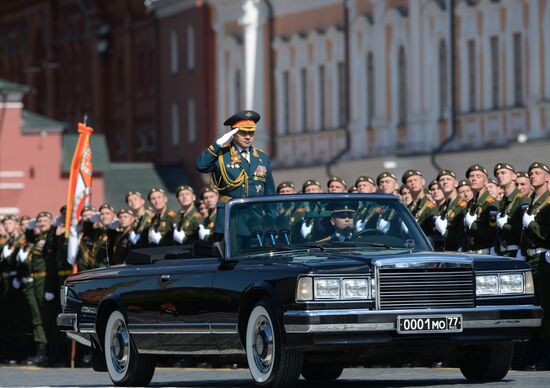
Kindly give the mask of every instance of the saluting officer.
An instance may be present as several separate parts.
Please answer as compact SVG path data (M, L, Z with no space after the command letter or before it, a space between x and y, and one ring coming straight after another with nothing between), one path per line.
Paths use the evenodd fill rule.
M217 206L218 210L214 233L223 234L224 212L225 205L230 199L254 196L275 195L275 187L271 169L269 156L263 151L253 146L253 140L256 129L256 124L260 119L260 115L253 111L242 111L230 117L224 122L224 126L230 126L231 130L222 136L206 149L198 158L196 164L198 171L211 174L211 182L218 191L220 195Z
M463 246L463 250L470 253L485 254L489 254L492 246L493 248L496 235L496 217L498 210L498 202L489 193L486 187L488 180L488 172L483 166L476 164L466 170L466 176L469 180L474 196L470 201L464 218L465 230L465 237Z
M511 257L516 257L520 242L522 227L522 220L523 214L528 207L530 203L529 197L522 194L516 187L516 172L513 166L508 163L497 163L494 168L494 174L497 178L500 186L503 190L503 199L500 203L496 220L497 228L497 237L495 247L496 252L500 255Z
M148 237L149 246L160 246L171 245L173 242L173 226L176 222L176 212L172 210L168 209L168 199L164 190L160 188L152 188L148 194L148 198L154 209L155 213L150 223L144 231L144 234Z
M434 217L437 216L438 208L436 204L428 198L424 189L425 181L421 172L414 169L409 169L402 175L402 183L407 185L411 193L413 201L408 207L411 212L426 235L434 235Z
M537 299L544 311L543 323L540 329L540 338L542 342L542 352L535 367L538 370L550 370L550 286L548 282L548 274L550 270L550 193L547 186L550 179L550 168L542 162L533 162L528 170L531 184L534 190L530 198L530 205L522 217L523 231L521 246L523 254L527 256L526 260L532 267L535 286L535 294Z
M453 171L445 169L440 171L437 177L438 183L445 197L445 202L439 209L438 216L435 220L435 228L444 239L444 249L448 251L456 251L462 243L464 230L463 222L467 204L458 194L457 188L458 184L456 175Z
M179 244L190 244L197 240L198 240L198 231L200 226L204 221L201 215L196 208L194 204L196 200L196 196L192 187L187 185L181 185L176 190L176 196L181 206L177 222L174 227L173 236L174 241Z

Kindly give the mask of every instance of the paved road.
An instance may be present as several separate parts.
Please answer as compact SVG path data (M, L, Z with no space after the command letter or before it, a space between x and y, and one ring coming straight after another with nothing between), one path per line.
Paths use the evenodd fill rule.
M502 382L485 384L468 384L457 369L401 368L363 369L356 369L346 369L337 383L333 383L330 387L465 387L469 388L480 387L519 387L523 388L536 387L550 387L550 372L520 372L512 371ZM69 387L89 387L112 386L107 374L95 372L89 369L68 369L64 368L46 369L31 367L0 367L0 386L5 387L36 386ZM189 369L157 368L151 386L204 387L251 387L253 384L247 369ZM299 386L305 387L312 386L301 379Z

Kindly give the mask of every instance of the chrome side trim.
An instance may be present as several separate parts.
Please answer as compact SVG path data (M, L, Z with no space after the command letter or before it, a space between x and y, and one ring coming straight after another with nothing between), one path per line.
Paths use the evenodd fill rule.
M434 257L427 257L423 258L419 257L386 259L380 259L373 261L373 263L376 269L430 269L453 268L462 268L473 269L473 259L467 256L463 256L449 257L445 256L440 258Z
M542 319L502 319L500 320L479 320L463 321L463 326L465 329L482 328L496 328L507 327L505 328L514 327L539 327L542 323Z
M186 323L164 324L139 324L136 323L127 325L130 333L136 335L168 334L186 335L195 334L237 334L237 324L214 323L210 324L206 323Z
M82 333L91 334L95 334L96 332L94 323L81 323L79 326L79 332Z
M97 307L85 306L84 305L81 309L81 313L84 314L89 314L96 315L97 313Z
M77 333L67 332L67 337L85 346L90 347L91 347L91 341L83 336Z
M187 350L189 351L184 350L172 351L167 350L145 349L139 349L140 354L165 355L220 355L241 354L245 354L244 349L228 349L220 351L221 350Z

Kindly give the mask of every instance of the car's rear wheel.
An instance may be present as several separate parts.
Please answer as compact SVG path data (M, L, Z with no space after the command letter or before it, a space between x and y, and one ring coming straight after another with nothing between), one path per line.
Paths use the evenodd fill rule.
M301 374L307 381L312 382L328 382L337 380L341 375L344 369L342 366L325 363L310 363L304 362Z
M149 384L153 376L155 369L155 364L153 359L147 356L139 355L135 349L130 336L123 313L115 309L110 315L107 322L104 335L104 351L107 368L110 377L114 384L118 386L143 386Z
M250 372L254 380L257 385L275 387L285 387L294 386L299 378L302 366L303 356L301 352L286 350L282 343L280 330L273 310L269 302L265 300L260 300L252 309L248 318L246 329L245 343L248 364Z
M500 345L495 345L475 346L460 363L460 369L465 378L470 381L483 382L498 381L504 378L510 369L513 356L513 344L504 344Z

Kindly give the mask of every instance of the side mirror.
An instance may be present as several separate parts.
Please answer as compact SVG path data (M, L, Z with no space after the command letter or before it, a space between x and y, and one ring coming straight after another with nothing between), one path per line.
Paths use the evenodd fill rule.
M217 241L212 244L212 255L222 262L225 261L225 246L223 241Z

